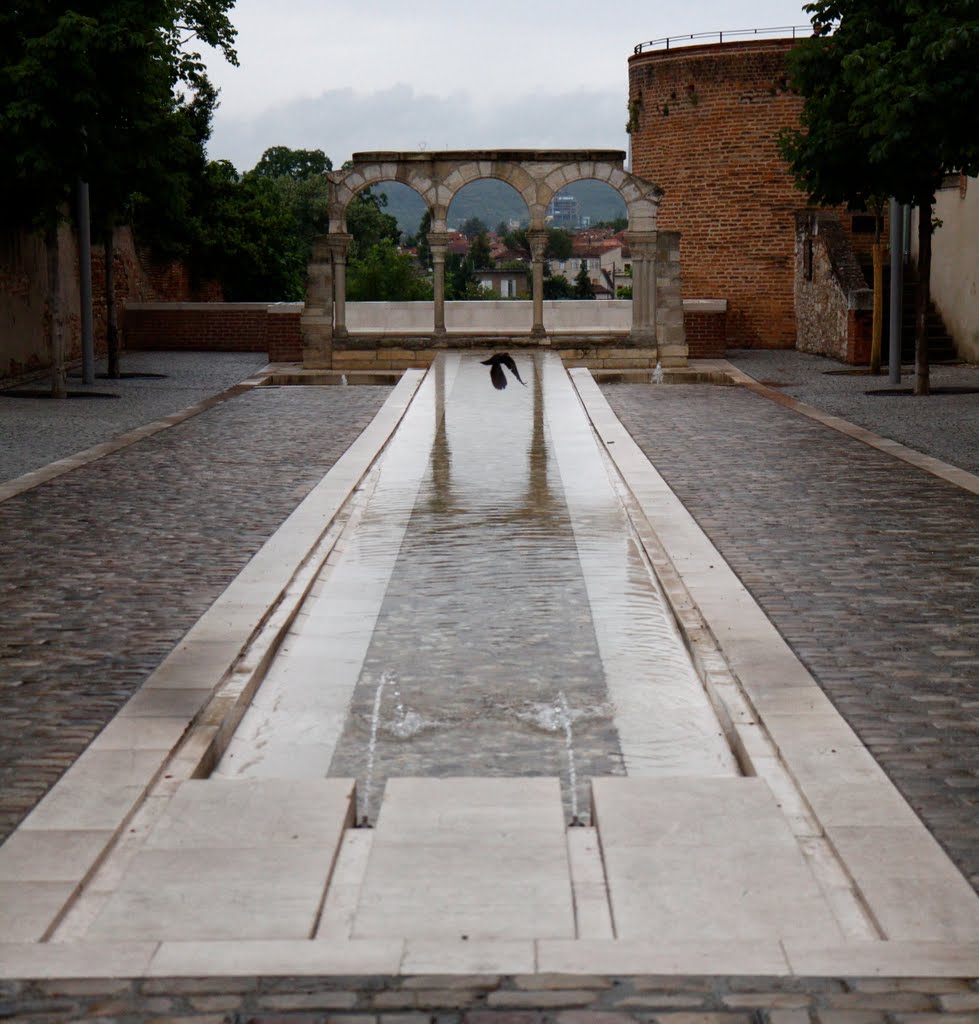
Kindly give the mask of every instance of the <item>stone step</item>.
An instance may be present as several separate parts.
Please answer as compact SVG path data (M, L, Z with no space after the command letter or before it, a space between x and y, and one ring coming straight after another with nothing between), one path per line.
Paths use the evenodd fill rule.
M208 779L183 782L88 931L89 941L310 939L314 931L345 828L353 822L353 781L348 779L256 779L234 780Z
M389 778L372 841L365 880L354 920L353 939L390 937L467 940L575 938L575 918L565 826L559 782L556 778L534 777L526 778Z

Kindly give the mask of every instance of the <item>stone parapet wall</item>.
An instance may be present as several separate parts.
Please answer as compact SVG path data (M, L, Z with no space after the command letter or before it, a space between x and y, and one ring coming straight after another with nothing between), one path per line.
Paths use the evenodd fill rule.
M349 303L346 322L355 330L347 340L334 342L332 369L353 369L369 362L373 368L392 369L428 365L438 350L449 347L501 346L531 344L529 335L523 340L518 336L529 331L530 303L521 301L447 303L447 319L453 332L442 339L432 336L432 303ZM123 324L125 349L136 350L158 349L266 351L271 362L302 362L301 303L131 303L126 307ZM633 366L645 366L649 358L627 340L632 317L630 300L545 302L545 319L552 349L596 353L576 356L576 364L611 368L608 359L631 359ZM657 316L664 344L688 345L690 358L715 358L724 355L726 304L723 300L680 300L678 282L669 299L658 307ZM630 355L599 353L610 347Z
M975 979L950 977L855 978L819 977L805 978L647 975L555 974L496 975L474 974L432 974L328 976L72 979L0 983L0 1007L5 1019L27 1024L49 1024L54 1021L124 1021L130 1024L169 1021L185 1024L411 1024L581 1024L887 1024L974 1024L979 1014L979 988Z

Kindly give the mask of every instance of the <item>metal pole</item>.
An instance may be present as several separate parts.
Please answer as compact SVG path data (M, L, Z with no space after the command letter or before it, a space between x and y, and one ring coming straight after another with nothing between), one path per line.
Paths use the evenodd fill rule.
M890 253L889 355L889 381L894 384L900 383L901 375L902 319L904 224L903 209L893 196L890 200L890 218L889 231Z
M79 180L77 184L77 219L79 254L80 292L82 339L82 378L84 384L94 384L94 354L91 265L91 241L89 199L89 187L87 182Z

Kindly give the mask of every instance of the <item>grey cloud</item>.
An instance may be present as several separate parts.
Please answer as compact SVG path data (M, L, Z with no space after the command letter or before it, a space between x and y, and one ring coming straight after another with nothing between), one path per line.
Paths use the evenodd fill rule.
M626 88L600 91L583 89L560 94L532 95L495 101L488 95L477 100L464 91L445 96L417 95L409 85L399 85L363 96L348 88L328 91L315 98L298 99L247 118L223 118L219 108L209 149L212 159L230 159L241 171L253 167L265 149L274 145L324 150L337 166L357 151L477 148L627 148L625 129Z

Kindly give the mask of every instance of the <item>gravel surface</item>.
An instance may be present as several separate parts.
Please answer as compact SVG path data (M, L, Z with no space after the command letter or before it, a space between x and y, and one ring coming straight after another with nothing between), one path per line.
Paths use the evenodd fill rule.
M97 379L93 385L84 385L79 377L68 377L68 392L114 397L73 397L59 402L45 397L31 398L10 396L50 389L50 379L40 379L0 392L0 481L7 481L198 403L242 381L267 364L265 353L166 352L129 352L122 356L121 371L128 374L158 374L163 376L135 376L114 380ZM105 360L96 361L95 375L106 372Z
M913 387L913 369L903 366L901 384L891 385L886 371L879 377L870 376L864 368L849 367L834 360L788 350L729 350L727 360L760 382L778 388L782 393L968 471L979 474L979 366L963 364L933 366L930 373L931 387L975 388L972 394L933 394L927 397L893 394L866 394L871 391L892 392Z

